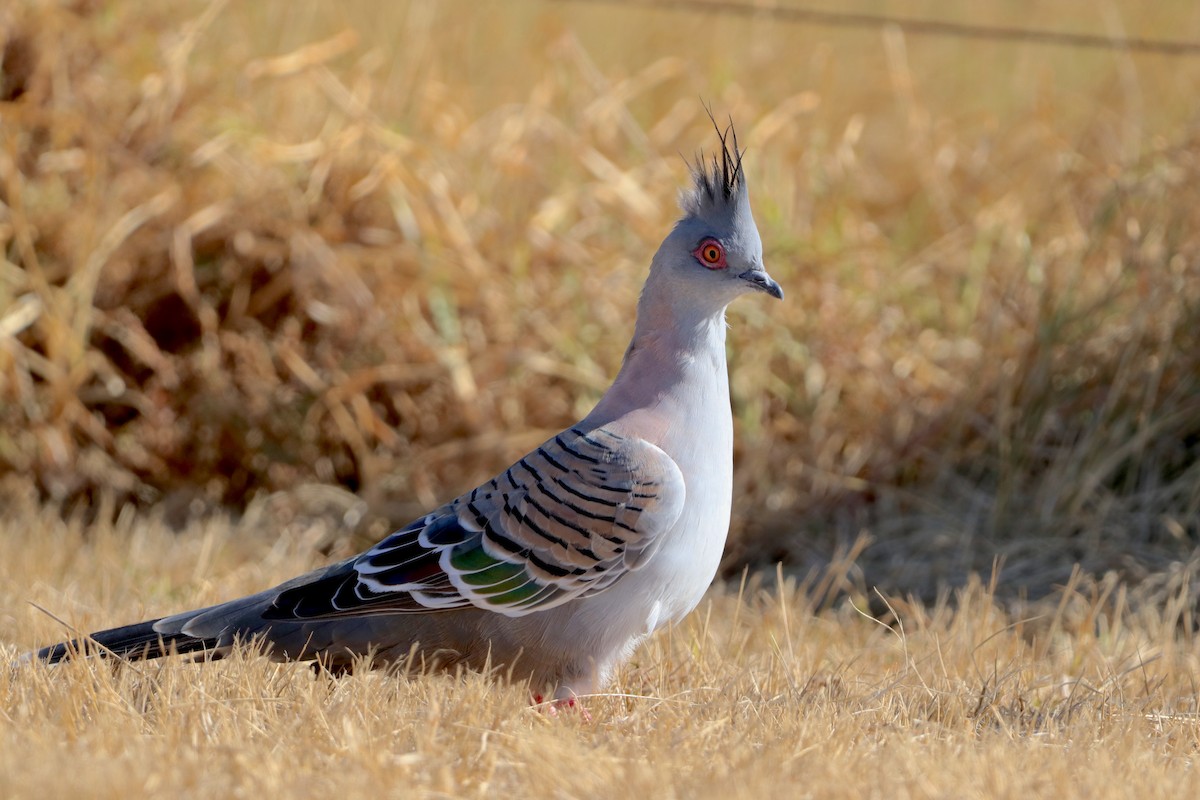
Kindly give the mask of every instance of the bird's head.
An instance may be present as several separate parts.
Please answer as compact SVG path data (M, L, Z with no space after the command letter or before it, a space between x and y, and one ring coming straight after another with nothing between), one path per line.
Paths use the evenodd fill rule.
M668 291L680 293L703 306L721 309L739 295L759 290L781 300L784 295L781 286L768 275L763 264L761 240L751 211L745 175L742 166L742 153L738 148L732 124L723 131L717 128L721 151L710 158L698 157L692 169L693 187L681 195L681 205L684 215L664 241L655 257L652 271Z

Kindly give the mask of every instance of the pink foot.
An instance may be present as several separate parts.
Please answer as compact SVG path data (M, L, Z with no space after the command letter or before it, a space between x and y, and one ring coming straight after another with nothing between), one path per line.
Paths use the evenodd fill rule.
M547 703L542 695L534 693L532 697L532 704L538 708L549 717L557 717L560 711L573 710L580 714L584 722L591 723L594 719L584 706L575 696L553 700Z

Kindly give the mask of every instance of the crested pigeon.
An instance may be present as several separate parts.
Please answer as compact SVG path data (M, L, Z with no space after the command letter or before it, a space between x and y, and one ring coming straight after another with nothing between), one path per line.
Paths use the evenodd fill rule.
M615 381L586 418L545 442L496 477L405 526L365 552L254 595L203 608L91 634L88 643L64 642L41 649L35 656L51 664L84 652L138 659L181 653L220 656L237 641L257 640L269 656L279 660L313 660L342 672L364 655L379 663L419 656L445 666L506 666L517 680L528 680L533 697L573 706L576 696L599 691L642 638L693 610L715 575L729 528L732 499L732 423L726 361L725 307L742 293L762 292L782 300L782 289L763 268L761 240L752 216L740 152L731 124L720 136L720 151L707 164L702 157L692 169L693 187L680 196L683 215L655 253L638 305L634 333Z

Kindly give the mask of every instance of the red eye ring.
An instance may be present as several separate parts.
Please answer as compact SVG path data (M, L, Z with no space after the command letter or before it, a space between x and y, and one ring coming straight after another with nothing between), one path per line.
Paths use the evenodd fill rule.
M703 239L693 252L694 257L706 268L714 270L727 268L727 264L725 250L719 241L710 237Z

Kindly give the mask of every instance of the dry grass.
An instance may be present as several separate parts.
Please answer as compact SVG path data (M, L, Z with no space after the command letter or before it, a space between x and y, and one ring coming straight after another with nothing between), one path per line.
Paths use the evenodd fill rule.
M866 582L933 594L1006 556L1004 591L1040 593L1067 579L1074 563L1138 581L1192 555L1200 530L1200 274L1200 150L1191 110L1198 60L765 25L754 20L538 3L161 4L65 5L25 0L3 10L4 66L0 169L0 471L71 509L167 503L172 521L302 484L338 484L365 499L364 539L475 483L589 408L618 365L641 272L673 215L673 196L685 175L679 157L713 140L698 95L739 122L769 265L789 291L787 304L741 303L732 310L731 373L738 433L738 504L727 574L749 564L819 565L867 531ZM1148 36L1192 29L1198 12L1190 2L1106 7L1067 2L1004 21L1074 30L1119 29ZM905 12L955 17L957 5L931 0Z
M1010 616L978 581L933 608L889 598L894 614L884 622L859 613L845 595L819 609L820 587L763 589L752 579L739 596L736 586L716 591L685 623L645 644L606 695L589 699L593 724L572 716L548 719L529 707L524 690L477 674L456 677L365 674L330 682L301 665L277 665L244 653L208 666L176 660L117 666L92 661L0 671L0 795L7 797L309 797L542 796L567 797L1188 797L1200 790L1195 762L1200 735L1196 680L1200 651L1181 582L1166 605L1132 612L1121 587L1077 583L1052 600ZM1 659L64 634L62 626L24 603L27 599L55 608L72 623L87 628L247 592L312 566L315 530L293 529L281 539L258 524L209 522L177 537L153 518L128 514L114 526L87 527L31 510L0 528L5 542L39 534L0 563L0 633ZM850 564L840 563L830 577L834 584Z
M1196 548L1200 530L1200 144L1194 109L1200 60L778 26L759 20L526 2L17 2L0 7L0 574L0 659L64 634L32 601L87 629L249 592L348 551L487 476L589 407L618 367L642 270L669 224L686 154L713 141L697 96L737 120L769 267L789 292L787 303L741 302L731 310L731 379L738 445L735 517L726 576L781 560L801 586L753 577L743 597L726 584L680 628L653 640L621 675L614 696L593 699L594 726L532 713L521 690L484 678L368 676L330 684L301 669L241 658L203 668L173 661L114 670L95 663L0 673L0 796L491 794L706 796L1196 796ZM1194 2L973 5L885 1L871 7L921 16L1169 38L1198 28ZM978 579L999 555L1005 566L986 589Z

